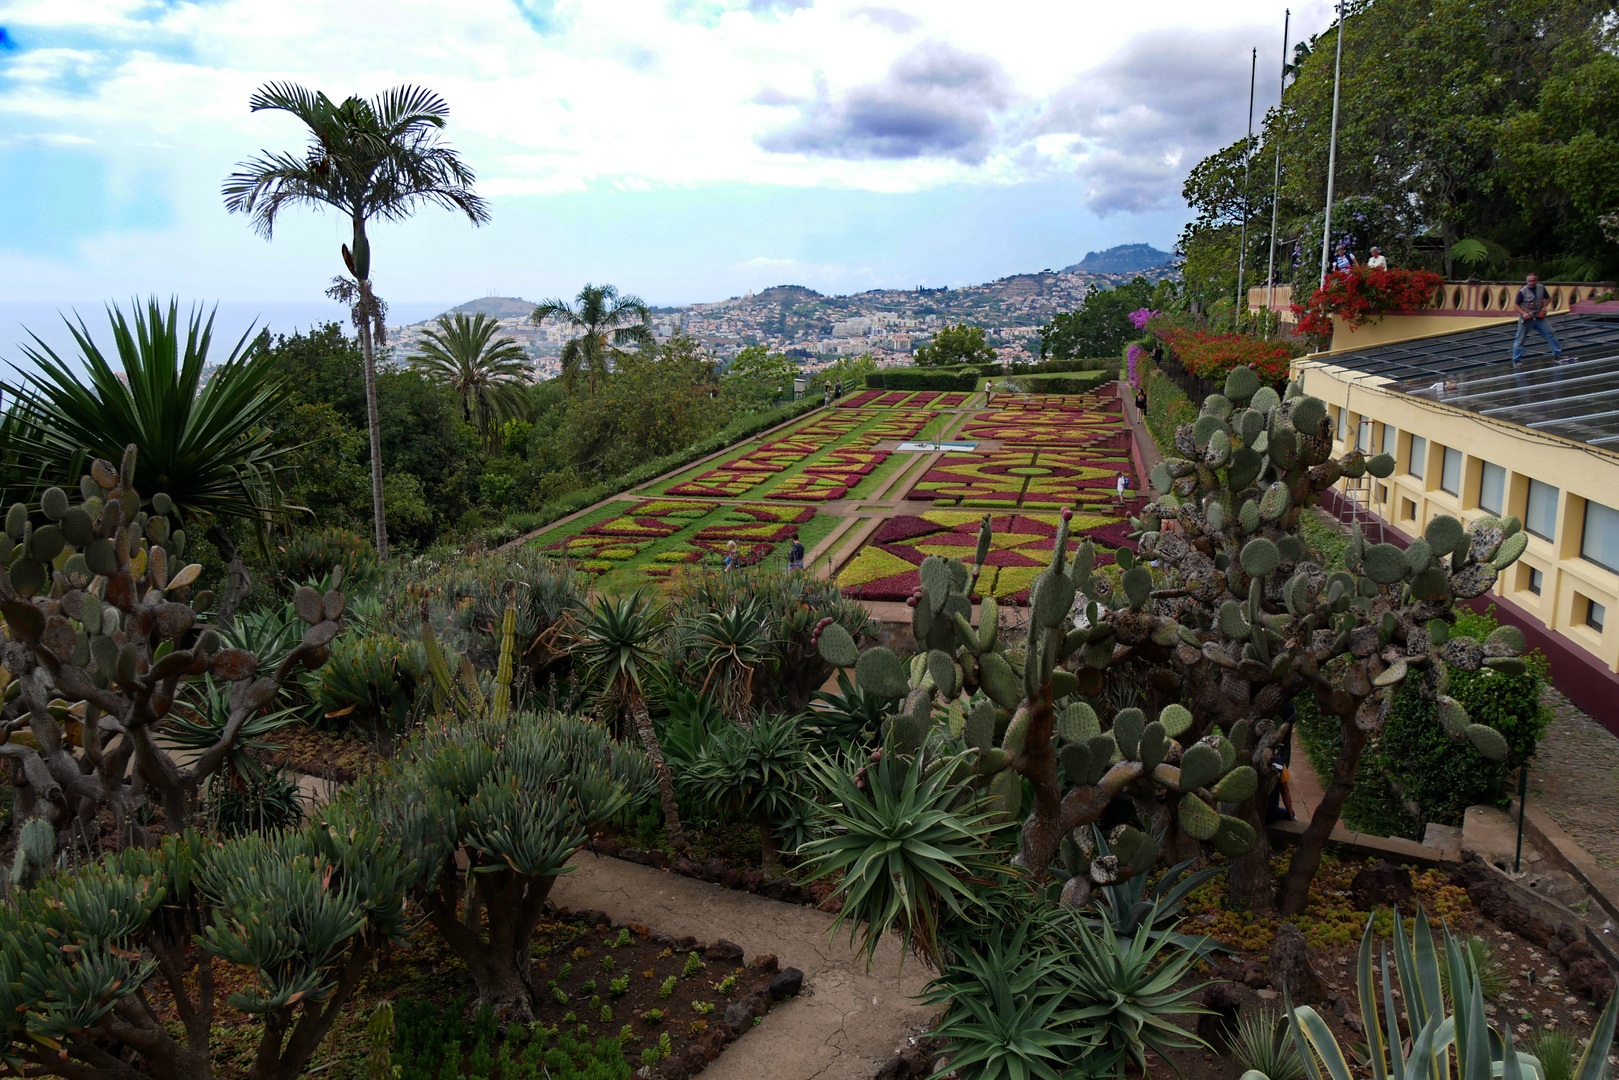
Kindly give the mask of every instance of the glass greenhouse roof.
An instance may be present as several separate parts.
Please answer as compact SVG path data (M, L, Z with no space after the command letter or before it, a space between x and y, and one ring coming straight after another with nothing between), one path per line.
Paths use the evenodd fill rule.
M1421 398L1593 446L1619 451L1619 317L1605 313L1552 316L1548 321L1562 348L1563 364L1553 364L1547 344L1537 332L1526 334L1524 361L1515 369L1510 359L1516 324L1486 327L1322 357L1325 363L1392 380L1384 389Z

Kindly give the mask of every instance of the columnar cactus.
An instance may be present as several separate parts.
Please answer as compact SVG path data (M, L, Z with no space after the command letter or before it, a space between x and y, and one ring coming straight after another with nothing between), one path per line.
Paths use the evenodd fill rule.
M222 648L218 633L198 623L212 603L212 593L192 591L202 567L183 563L188 541L168 496L154 494L146 511L132 485L136 449L130 445L119 468L97 459L80 483L77 503L60 488L46 489L39 504L43 524L22 504L11 506L0 541L0 604L8 635L0 645L0 758L14 763L18 822L40 815L58 829L74 818L89 822L104 805L112 810L120 837L135 831L130 815L145 802L144 791L155 792L172 827L180 828L193 808L199 785L226 760L243 726L270 702L299 665L315 669L325 661L345 607L342 593L300 588L294 598L295 610L308 625L303 640L272 672L260 672L257 658L243 650ZM214 742L182 768L158 741L185 680L206 675L229 684L230 714Z
M1035 807L1023 824L1017 864L1027 872L1070 874L1064 900L1084 904L1092 887L1141 872L1158 859L1158 843L1184 850L1195 840L1249 863L1247 900L1268 904L1271 878L1260 812L1274 784L1272 761L1291 732L1275 719L1297 693L1313 692L1322 711L1345 720L1344 749L1284 886L1283 908L1300 911L1319 856L1349 790L1365 739L1382 726L1394 688L1409 677L1433 700L1446 731L1498 759L1507 748L1498 731L1472 722L1446 693L1446 666L1521 671L1522 633L1504 626L1485 644L1450 638L1454 599L1481 596L1525 548L1517 519L1483 519L1466 532L1455 518L1437 517L1407 550L1351 537L1344 571L1327 574L1299 537L1300 516L1340 477L1389 476L1393 459L1354 451L1331 461L1332 433L1324 405L1292 383L1283 397L1241 367L1174 438L1178 453L1152 470L1153 500L1132 523L1140 554L1118 551L1119 588L1094 571L1095 553L1087 541L1069 559L1066 511L1048 567L1031 587L1029 642L1022 653L999 643L996 603L985 597L976 631L970 624L972 567L932 557L921 566L912 629L921 652L907 665L885 648L860 652L847 632L826 625L819 636L824 657L839 667L854 667L862 689L902 700L884 731L887 751L947 755L959 743L975 750L963 778L1015 813L1022 778L1031 782ZM1079 696L1099 693L1108 668L1125 667L1150 700L1149 710L1123 709L1104 724ZM1134 811L1135 824L1117 828L1113 856L1093 860L1090 827L1116 799ZM991 542L987 516L973 563L983 565Z

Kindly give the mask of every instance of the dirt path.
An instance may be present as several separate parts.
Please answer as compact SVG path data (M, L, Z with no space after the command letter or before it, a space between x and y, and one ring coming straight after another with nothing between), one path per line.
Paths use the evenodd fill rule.
M806 907L789 905L626 862L582 852L570 861L574 871L558 878L550 898L560 906L604 911L616 922L638 921L664 933L712 942L722 937L741 946L749 959L767 953L776 955L782 968L796 967L805 974L801 995L776 1007L757 1030L745 1034L701 1074L706 1080L868 1080L912 1035L930 1027L939 1009L914 1002L932 973L913 957L904 957L894 940L884 941L868 969L863 954L850 946L846 929L834 937L830 932L834 916Z
M1619 744L1618 739L1550 685L1541 698L1553 717L1531 765L1529 780L1530 805L1538 804L1591 855L1603 869L1619 875Z

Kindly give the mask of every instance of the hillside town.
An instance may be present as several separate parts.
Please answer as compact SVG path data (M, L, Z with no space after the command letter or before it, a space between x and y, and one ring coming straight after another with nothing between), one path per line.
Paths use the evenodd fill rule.
M1081 262L1062 269L1010 275L984 284L955 288L878 289L844 296L827 296L801 285L781 285L720 301L651 309L651 327L660 344L680 334L694 338L711 356L724 360L751 346L762 345L795 358L802 372L812 375L843 356L870 354L880 367L908 365L916 348L928 344L939 327L963 323L983 327L989 342L1006 362L1023 362L1038 355L1038 328L1058 313L1077 309L1091 290L1114 288L1140 275L1152 283L1177 274L1169 254L1146 245L1124 245L1105 252L1092 252ZM536 326L529 320L535 303L524 299L489 295L451 309L469 315L481 313L499 320L502 334L513 338L532 358L537 381L559 374L558 355L571 333L553 321ZM396 363L411 355L432 319L388 331Z

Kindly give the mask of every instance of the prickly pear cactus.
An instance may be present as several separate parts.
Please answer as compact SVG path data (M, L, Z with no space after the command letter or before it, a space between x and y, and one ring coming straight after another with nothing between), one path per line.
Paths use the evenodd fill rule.
M148 788L158 793L171 825L186 820L200 782L223 763L243 723L268 704L297 666L320 667L339 628L345 601L337 587L323 595L305 586L294 597L294 608L307 625L303 641L271 672L260 672L258 659L244 650L223 648L219 635L199 622L212 603L212 593L194 590L202 566L184 563L188 539L170 498L159 492L145 506L133 487L136 448L128 447L120 467L97 459L79 485L77 500L55 486L44 492L36 509L18 503L8 510L0 543L0 608L7 636L0 644L0 753L21 763L20 820L42 815L52 826L111 806L121 831ZM206 675L230 685L230 718L214 743L182 769L156 740L185 680Z
M1495 758L1507 752L1499 732L1474 723L1445 691L1447 666L1521 671L1522 634L1505 626L1483 646L1449 637L1454 601L1482 595L1524 549L1517 519L1485 519L1466 531L1455 518L1437 517L1407 550L1352 535L1343 571L1327 574L1300 537L1300 518L1341 477L1390 476L1394 461L1354 450L1333 461L1331 428L1324 404L1293 383L1280 395L1241 367L1174 438L1177 453L1152 470L1153 499L1132 523L1140 554L1117 551L1118 589L1101 579L1088 540L1070 554L1066 511L1047 567L1030 589L1029 639L1020 651L1004 647L994 599L984 598L976 629L972 624L971 585L991 546L987 516L972 565L930 556L920 567L920 586L911 600L918 655L907 662L883 647L860 652L850 635L825 627L818 640L827 662L855 669L861 688L897 700L884 732L884 753L924 754L928 769L949 767L1004 814L1019 813L1024 779L1035 795L1015 862L1028 873L1067 876L1064 901L1083 905L1096 885L1119 881L1154 865L1163 848L1202 844L1233 858L1255 851L1274 778L1271 762L1291 732L1276 719L1296 694L1312 692L1323 712L1344 719L1346 735L1338 772L1352 777L1362 745L1386 718L1393 690L1406 679L1438 704L1444 730ZM1099 716L1094 706L1108 669L1126 668L1151 707ZM1339 807L1326 799L1290 872L1307 885ZM1136 813L1106 857L1092 858L1090 827L1116 800Z

